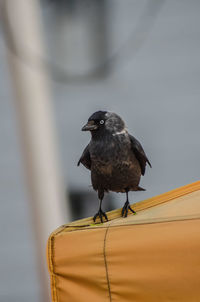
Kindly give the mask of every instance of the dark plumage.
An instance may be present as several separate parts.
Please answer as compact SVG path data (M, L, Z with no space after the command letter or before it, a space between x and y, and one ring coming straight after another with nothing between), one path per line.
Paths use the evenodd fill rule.
M90 131L92 137L90 142L84 150L82 155L78 162L78 166L81 162L87 169L91 170L91 179L94 190L98 191L98 195L100 202L99 210L93 219L95 221L98 216L103 223L103 216L107 221L107 215L101 210L101 204L104 196L104 192L112 191L117 192L126 192L127 199L122 210L122 216L126 217L129 210L135 213L130 206L128 198L128 192L131 191L145 190L139 186L141 175L145 175L146 162L151 168L151 165L139 141L129 134L126 128L124 122L117 114L104 111L97 111L88 119L88 123L82 128L82 131Z

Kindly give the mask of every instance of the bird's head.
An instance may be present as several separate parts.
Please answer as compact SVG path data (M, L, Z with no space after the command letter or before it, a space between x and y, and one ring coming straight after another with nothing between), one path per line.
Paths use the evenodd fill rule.
M125 131L125 124L123 120L116 114L111 112L103 111L97 111L90 116L86 125L82 127L82 131L91 131L92 136L96 136L101 135L104 133L109 133L114 135L122 132Z

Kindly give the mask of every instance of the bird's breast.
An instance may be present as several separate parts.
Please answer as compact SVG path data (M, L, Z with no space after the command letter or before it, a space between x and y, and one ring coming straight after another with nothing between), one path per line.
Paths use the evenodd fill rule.
M117 159L113 161L98 160L96 159L92 161L92 171L93 171L98 174L104 176L108 176L121 175L125 173L129 174L130 171L134 171L138 170L138 166L139 166L137 161L133 159L121 160L123 159Z
M126 136L122 136L112 138L109 140L100 141L93 143L90 150L91 164L91 170L100 175L108 177L112 175L112 177L117 176L120 174L126 174L130 175L130 171L138 170L138 163L133 152L132 153L130 142L126 140Z
M131 150L130 142L120 139L117 137L112 137L109 139L103 140L96 142L92 144L90 150L90 154L92 161L101 161L101 163L103 163L107 164L108 162L112 162L113 164L116 160L120 160L122 161L127 159Z

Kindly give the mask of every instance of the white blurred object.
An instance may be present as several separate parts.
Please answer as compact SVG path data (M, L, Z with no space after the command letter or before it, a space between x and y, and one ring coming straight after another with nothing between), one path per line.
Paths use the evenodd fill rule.
M38 0L7 0L4 4L3 16L4 31L7 42L10 48L8 52L8 59L12 77L14 89L16 94L16 106L19 117L20 128L23 146L25 164L27 180L31 199L31 213L33 217L34 230L36 237L36 246L38 253L38 263L42 298L41 296L41 301L50 301L49 291L50 292L47 270L46 259L46 245L49 234L56 228L69 220L69 210L66 203L57 161L57 157L56 143L53 123L52 118L52 110L50 102L50 93L47 70L41 61L39 69L24 62L23 57L27 60L27 56L32 55L44 57L44 49L41 28L41 22L39 12L39 5ZM9 23L12 19L12 24Z

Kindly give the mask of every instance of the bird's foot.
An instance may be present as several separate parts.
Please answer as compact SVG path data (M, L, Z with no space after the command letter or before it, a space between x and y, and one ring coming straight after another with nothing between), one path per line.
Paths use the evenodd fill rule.
M95 223L96 220L98 216L102 224L104 221L103 220L103 216L107 222L108 220L106 213L104 212L100 209L94 216L93 219Z
M128 210L130 210L133 214L137 214L136 213L131 207L129 202L127 201L126 201L122 209L122 217L127 217L128 214Z

